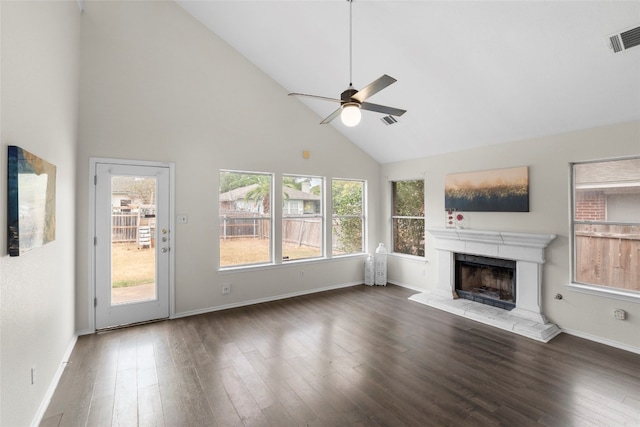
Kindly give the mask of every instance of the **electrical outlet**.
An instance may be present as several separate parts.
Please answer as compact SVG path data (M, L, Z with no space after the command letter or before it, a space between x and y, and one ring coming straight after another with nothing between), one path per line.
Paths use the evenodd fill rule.
M222 285L222 293L223 295L230 294L230 289L231 285L228 283Z
M35 384L36 380L36 369L37 368L33 367L31 369L31 383L32 385Z
M299 274L301 278L304 277L304 270L300 270L299 273Z
M621 309L615 309L613 315L614 313L614 318L618 320L625 320L626 318L626 314L625 310Z

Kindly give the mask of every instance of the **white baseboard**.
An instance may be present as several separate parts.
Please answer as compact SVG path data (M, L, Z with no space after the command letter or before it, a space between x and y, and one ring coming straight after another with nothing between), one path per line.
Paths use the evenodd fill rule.
M39 426L55 392L65 368L66 368L66 363L69 359L77 341L78 335L74 335L65 352L58 368L50 384L32 421L31 426L35 427Z
M634 353L640 354L640 347L636 347L610 340L600 337L589 334L579 331L565 328L561 328L561 331L568 334L609 346Z
M174 319L196 315L204 314L212 312L241 307L256 304L273 301L311 294L331 290L360 285L364 284L361 282L354 282L350 283L329 286L310 290L296 292L251 300L244 301L196 310L186 312L176 313L170 318Z
M388 283L413 290L417 292L423 292L428 291L428 289L422 288L415 286L395 281L388 281Z

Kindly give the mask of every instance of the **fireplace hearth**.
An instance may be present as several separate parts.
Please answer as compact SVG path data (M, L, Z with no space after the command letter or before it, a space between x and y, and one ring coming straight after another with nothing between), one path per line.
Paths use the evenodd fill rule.
M434 238L434 248L437 253L437 276L435 287L427 291L411 296L411 300L540 341L547 342L561 332L558 326L548 321L543 314L541 293L545 248L556 236L552 234L536 234L513 232L481 230L429 228L429 232ZM501 292L503 278L492 277L495 264L480 268L480 284L473 285L473 299L484 293L485 298L481 303L475 300L458 297L461 291L456 288L456 254L463 255L464 263L476 265L479 258L490 258L514 263L511 297ZM506 309L495 306L510 298L515 306ZM491 279L483 278L482 269L489 269ZM479 272L472 269L464 274L475 276ZM508 272L507 279L512 275Z
M515 281L516 261L467 254L455 253L455 291L458 296L473 301L507 310L513 310L516 306L516 290Z

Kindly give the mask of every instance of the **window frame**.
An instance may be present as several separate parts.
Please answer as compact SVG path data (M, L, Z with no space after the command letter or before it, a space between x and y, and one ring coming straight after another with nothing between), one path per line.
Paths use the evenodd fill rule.
M268 230L269 236L269 240L268 244L269 252L268 260L264 261L237 264L221 265L222 255L222 248L220 243L223 239L222 233L219 231L218 246L218 271L224 271L248 268L269 266L274 264L275 251L274 242L275 231L274 199L274 190L275 174L268 172L246 171L240 170L220 169L218 175L219 179L218 198L218 224L219 230L223 219L220 196L222 194L220 190L223 173L237 174L242 175L253 175L266 176L270 178L269 199L269 210L268 217L260 217L269 220Z
M640 226L640 222L612 221L607 221L605 212L605 220L580 220L576 219L576 166L582 165L638 159L640 159L638 156L627 157L604 159L589 161L573 162L569 164L570 182L570 241L571 249L570 272L571 282L565 286L569 289L576 292L610 298L629 302L640 303L640 291L626 289L611 285L602 285L580 282L577 278L578 259L577 230L577 226L584 225L607 225Z
M390 207L391 211L390 218L391 245L390 250L390 254L395 256L406 257L423 260L426 259L426 214L425 210L426 205L425 188L426 180L423 178L415 178L413 179L405 179L391 180L389 185L390 191ZM395 215L396 209L395 184L399 182L408 182L411 181L422 181L423 185L422 201L423 205L423 216L415 216ZM424 233L423 234L422 255L416 254L418 255L396 251L395 230L395 219L419 220L422 221Z
M285 199L282 200L282 207L280 207L280 234L279 239L282 250L282 263L286 264L294 262L299 262L312 261L326 258L327 253L326 244L326 196L326 177L311 175L287 173L281 176L279 188L283 189L285 186L284 182L285 178L307 178L311 180L320 180L320 187L321 191L320 198L320 206L319 213L309 214L304 213L305 202L302 203L302 213L298 214L284 214ZM304 219L314 218L319 220L320 228L320 254L316 256L297 258L285 258L284 223L285 219L297 219L295 218Z
M330 223L331 227L330 240L331 243L330 248L331 257L336 258L361 255L367 253L367 181L363 179L351 178L331 178L331 214ZM334 220L343 218L361 218L361 248L359 252L350 252L342 254L338 254L334 253L334 232L333 234ZM362 185L361 190L362 192L361 215L340 215L335 213L334 198L334 189L333 184L337 181L356 182Z

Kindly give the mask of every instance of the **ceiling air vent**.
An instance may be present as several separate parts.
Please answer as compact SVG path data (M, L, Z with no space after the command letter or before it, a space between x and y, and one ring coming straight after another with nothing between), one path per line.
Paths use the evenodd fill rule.
M618 33L613 35L609 37L610 42L610 46L614 53L620 52L628 49L632 47L640 45L640 26Z
M387 125L391 125L398 122L398 120L394 117L390 115L388 115L380 119Z

